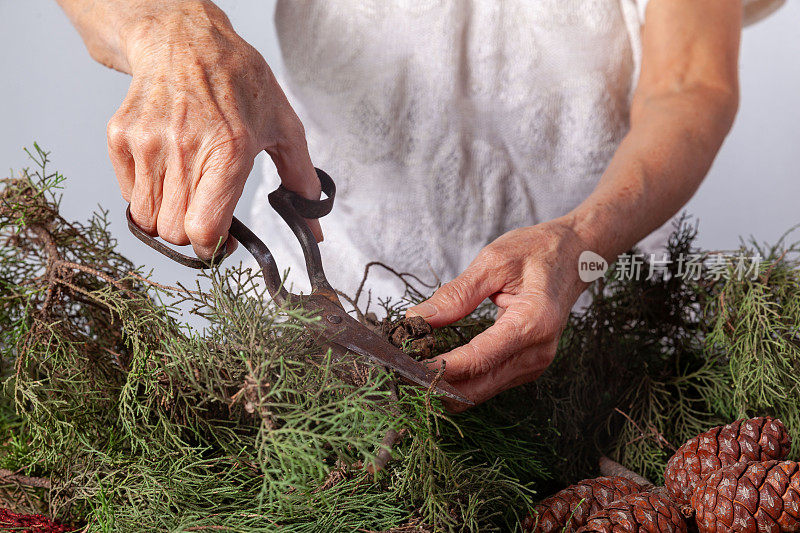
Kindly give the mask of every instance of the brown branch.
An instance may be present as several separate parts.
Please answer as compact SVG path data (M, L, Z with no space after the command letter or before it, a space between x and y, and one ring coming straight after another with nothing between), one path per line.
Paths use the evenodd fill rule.
M45 250L47 257L46 275L45 276L48 280L48 284L44 301L40 309L40 313L45 314L51 303L55 286L52 282L52 277L56 275L54 272L56 263L62 260L56 244L51 234L44 226L38 225L31 225L30 228L42 244Z
M412 288L405 279L408 278L416 282L422 287L431 289L437 286L423 282L420 278L413 274L406 272L399 272L391 267L379 261L371 261L365 267L363 277L353 298L354 301L359 301L368 277L371 267L378 266L383 268L396 276Z
M29 487L51 489L51 483L49 479L45 478L25 476L17 474L10 470L4 469L0 469L0 482L9 482Z
M336 290L337 295L351 305L356 314L358 319L360 323L366 326L368 322L365 315L361 311L357 305L355 300L350 297L342 291Z
M53 265L58 268L67 268L80 271L97 277L112 285L132 299L136 299L138 295L130 289L122 284L120 280L115 279L108 274L97 269L69 261L59 260ZM64 280L55 280L63 284L65 284Z
M130 290L121 284L120 280L115 279L108 274L98 269L90 267L74 262L63 260L51 233L43 225L31 225L30 228L44 247L48 259L47 276L49 278L55 275L55 270L64 267L86 273L102 279L130 296L132 294ZM150 280L131 270L128 274L132 277L149 285L166 291L175 292L184 292L192 294L199 294L197 291L165 285ZM48 287L48 298L52 291L52 287Z
M375 474L383 470L392 458L392 450L395 444L407 433L407 429L404 428L399 431L392 429L388 430L381 442L381 447L372 463L365 466L365 470L370 474Z
M29 226L31 230L38 238L44 247L49 263L54 263L61 260L61 256L58 250L58 248L50 232L43 226L37 224Z
M129 275L149 285L160 289L166 291L171 292L186 293L196 295L201 295L201 292L192 290L182 287L178 287L167 285L161 284L148 279L144 277L133 271L129 271Z
M734 326L732 325L731 318L727 310L725 303L725 292L724 288L720 292L719 301L721 314L725 319L725 324L728 329L730 334L734 334L735 330Z
M438 384L443 377L445 370L445 365L443 364L439 369L434 377L425 393L425 398L424 402L426 410L426 415L425 420L428 430L431 431L431 416L437 416L442 417L442 415L434 411L431 401L431 397ZM438 437L438 430L437 435Z
M392 451L394 446L400 438L407 433L407 429L403 428L398 431L392 428L388 430L380 444L380 448L373 462L364 467L368 474L372 475L383 470L392 458ZM396 379L391 379L388 384L389 388L389 403L388 408L384 408L379 402L375 407L385 413L389 413L396 419L400 418L401 414L397 406L399 399L399 394Z
M81 294L91 299L92 297L91 292L61 278L55 278L54 281L55 284L59 284L64 286L76 293ZM106 308L110 310L110 306L104 302L97 302Z
M647 479L605 456L602 456L599 461L599 468L602 475L605 476L622 477L630 480L642 486L647 490L655 489L655 485Z
M782 261L787 254L788 250L784 250L777 260L773 261L769 268L761 278L761 282L765 285L767 285L774 269L777 264Z

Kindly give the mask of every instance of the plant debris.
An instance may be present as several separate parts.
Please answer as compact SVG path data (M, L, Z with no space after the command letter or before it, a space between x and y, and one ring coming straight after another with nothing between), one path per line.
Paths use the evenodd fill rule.
M418 361L429 359L435 355L436 342L432 327L420 315L402 318L393 322L386 320L382 322L381 328L382 332L390 341L395 346L402 349Z

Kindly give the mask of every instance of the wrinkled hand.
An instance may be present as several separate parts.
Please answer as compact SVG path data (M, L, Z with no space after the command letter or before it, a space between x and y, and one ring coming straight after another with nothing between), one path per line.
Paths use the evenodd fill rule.
M224 14L211 4L177 9L174 3L152 3L152 13L138 24L127 40L128 63L133 77L125 100L108 124L107 134L110 157L124 198L129 201L133 220L148 233L177 245L192 244L198 256L209 258L227 235L233 213L257 154L264 149L270 154L285 186L309 198L319 198L319 183L308 154L303 127L262 56L234 32ZM314 234L321 240L321 232L317 221L310 221Z
M481 250L477 257L460 276L438 289L430 299L408 310L408 315L420 315L434 327L447 325L468 315L488 297L499 307L496 323L468 343L432 360L434 366L446 362L444 377L461 392L476 403L480 403L505 390L537 379L553 360L560 336L572 306L586 286L578 277L578 257L582 251L589 249L569 226L555 221L516 230L505 234ZM464 409L461 405L447 403L455 410Z

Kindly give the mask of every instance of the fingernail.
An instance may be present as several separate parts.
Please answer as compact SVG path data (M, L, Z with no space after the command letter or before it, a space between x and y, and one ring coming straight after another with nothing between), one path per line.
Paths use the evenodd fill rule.
M407 310L407 316L420 316L424 319L429 318L437 314L438 311L435 305L429 302L423 302Z

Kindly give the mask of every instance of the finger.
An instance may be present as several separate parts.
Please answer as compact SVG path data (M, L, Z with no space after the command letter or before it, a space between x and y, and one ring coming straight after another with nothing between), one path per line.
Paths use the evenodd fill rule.
M282 138L277 141L275 145L267 148L267 152L273 160L284 187L306 198L317 201L321 195L321 186L315 170L309 155L304 129L299 119L294 116L287 119L286 126L282 128ZM305 219L317 241L321 242L324 238L319 221L315 219Z
M185 154L191 153L173 146L168 160L163 185L163 197L157 220L157 226L158 234L165 240L173 244L182 246L191 243L185 230L184 223L189 202L191 183L191 166Z
M472 339L469 343L454 349L431 360L431 365L435 368L443 362L446 364L444 377L449 381L457 381L473 378L487 374L496 366L501 364L512 355L530 346L528 328L521 326L520 322L514 319L515 314L510 308L489 328Z
M233 149L234 153L241 154L232 160L221 152L212 153L201 168L200 178L196 188L190 196L189 204L184 221L184 229L198 257L209 260L228 238L228 232L236 205L241 195L247 178L253 165L253 159L243 151Z
M456 348L431 360L435 364L442 361L446 362L445 378L454 381L474 378L487 374L515 354L540 345L544 346L558 341L563 327L563 321L556 311L552 309L552 304L540 296L524 293L510 299L508 305L502 315L486 330L475 337L467 344Z
M118 123L116 118L112 118L107 125L107 141L109 157L117 179L122 195L126 202L130 203L131 199L131 195L135 180L135 169L134 160L130 152L126 133L124 128Z
M494 320L496 321L500 319L504 313L507 307L512 304L517 297L517 295L501 292L497 292L488 298L494 303L496 307Z
M498 292L490 296L491 301L500 309L503 310L505 309L514 303L514 301L518 300L518 294L514 294L503 292Z
M450 382L459 392L478 405L507 390L538 379L552 360L552 355L555 350L555 343L544 346L539 346L525 350L508 359L484 375L472 379ZM444 399L445 406L452 412L460 412L470 407L460 402Z
M151 146L134 147L133 152L135 163L135 179L132 191L130 208L132 218L141 229L152 236L158 235L157 226L157 219L161 203L163 180L165 168L157 153L157 148Z
M488 297L502 289L504 283L502 279L491 272L485 262L476 260L459 276L441 287L427 300L407 310L407 316L420 316L434 327L440 327L451 323L468 315L473 311Z
M226 251L227 255L231 255L238 247L239 244L237 240L231 235L229 235L227 240L225 244L226 248Z

